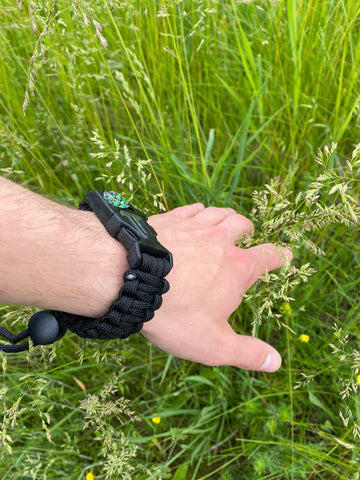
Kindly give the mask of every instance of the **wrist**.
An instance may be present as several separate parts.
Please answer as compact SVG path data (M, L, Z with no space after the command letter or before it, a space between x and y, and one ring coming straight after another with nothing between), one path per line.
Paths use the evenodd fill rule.
M110 237L124 245L127 251L126 258L129 267L123 276L124 283L115 300L111 302L109 310L103 315L98 313L101 318L95 318L91 316L82 314L74 314L70 311L53 310L51 313L56 320L59 326L67 328L80 337L106 339L125 338L140 331L144 323L152 319L155 311L162 305L162 295L169 290L169 283L165 278L172 267L172 254L157 241L157 233L147 222L146 215L127 202L125 198L113 191L106 191L101 193L92 189L86 196L79 206L79 211L94 212Z
M117 296L120 288L123 284L122 275L127 268L126 249L108 234L101 223L92 212L85 212L60 205L10 182L3 180L1 184L1 199L0 233L3 239L0 243L0 253L1 273L0 280L0 303L7 304L36 306L41 308L60 310L87 316L101 316Z
M65 263L62 272L64 277L59 279L59 289L67 285L67 293L56 300L56 305L46 306L52 309L95 318L101 317L107 311L119 292L124 283L122 277L128 266L126 258L127 249L117 241L111 237L93 212L68 209L68 213L63 221L63 239L59 248L64 250Z

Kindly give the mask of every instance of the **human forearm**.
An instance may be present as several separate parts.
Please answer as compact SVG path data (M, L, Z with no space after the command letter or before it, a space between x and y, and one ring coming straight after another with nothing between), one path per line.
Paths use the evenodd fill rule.
M148 223L158 232L158 239L173 255L174 265L167 278L170 284L170 291L164 295L163 303L153 319L145 323L141 332L151 342L172 355L209 365L232 365L247 369L273 371L281 366L281 357L275 349L259 339L235 333L228 322L229 316L238 307L244 294L263 274L279 267L292 258L291 251L271 244L264 244L245 249L235 247L240 238L253 233L254 225L247 218L228 208L205 207L200 203L177 208L167 213L151 216ZM122 275L128 268L125 248L110 236L93 213L66 208L0 178L0 302L28 305L93 317L101 317L118 296L122 283Z
M122 276L127 267L125 248L108 234L94 214L62 206L0 177L0 303L30 305L94 317L98 317L105 313L123 285Z

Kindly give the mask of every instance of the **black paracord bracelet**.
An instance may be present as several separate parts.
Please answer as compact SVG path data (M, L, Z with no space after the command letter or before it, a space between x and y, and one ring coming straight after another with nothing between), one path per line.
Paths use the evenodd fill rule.
M106 339L125 338L140 331L144 322L151 320L155 311L162 305L162 295L169 290L169 284L164 277L169 273L172 267L172 254L157 241L155 231L147 222L147 217L132 206L120 195L112 191L108 191L101 194L96 191L90 191L79 207L82 210L93 211L102 223L108 232L128 249L127 259L130 267L125 273L123 277L125 283L119 293L119 298L115 300L106 314L100 318L93 318L57 311L46 312L42 311L38 312L31 317L27 329L16 336L12 335L7 329L0 327L0 334L14 345L6 345L0 344L0 350L9 353L14 353L29 349L28 342L15 345L29 335L35 345L52 343L64 335L67 328L83 338Z
M130 269L126 271L123 277L125 284L120 291L118 299L113 302L108 312L102 318L92 318L55 311L51 312L60 324L83 338L104 339L126 338L130 335L140 331L144 323L154 318L154 313L162 304L162 295L169 290L169 283L163 277L170 272L170 264L164 259L158 259L144 253L142 263L138 269Z

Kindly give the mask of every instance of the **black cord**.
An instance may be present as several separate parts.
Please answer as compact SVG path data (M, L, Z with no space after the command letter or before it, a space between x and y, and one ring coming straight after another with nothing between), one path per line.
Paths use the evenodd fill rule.
M155 257L143 252L139 266L126 271L123 277L125 284L120 290L119 297L115 300L106 314L100 318L94 318L76 315L65 312L56 311L46 312L38 312L32 316L29 322L29 328L15 336L5 328L0 326L0 334L13 345L6 345L0 344L0 350L9 353L15 353L29 349L29 342L15 345L30 335L34 344L46 344L51 343L64 334L67 328L82 338L101 339L108 339L125 338L140 331L144 323L152 319L156 310L160 308L162 301L162 295L169 290L169 282L164 278L170 271L172 265L168 259ZM81 203L79 209L84 210L91 210L86 204ZM48 334L45 331L52 325ZM57 335L59 330L62 335Z
M102 318L93 318L56 311L51 311L61 326L67 328L82 338L101 339L108 339L125 338L140 331L144 323L154 318L154 312L162 305L162 295L169 290L169 283L164 277L171 271L171 265L168 259L155 257L144 253L140 265L135 269L130 269L126 271L123 277L125 284L120 290L118 299L114 301L107 313ZM87 202L81 202L79 210L92 211Z
M124 275L125 285L121 288L118 299L114 301L107 313L102 318L93 318L55 311L51 312L60 324L83 338L104 339L126 338L131 335L140 331L144 323L154 318L154 312L162 305L162 295L169 290L169 282L164 278L169 272L171 267L167 260L160 258L155 258L144 253L139 268L127 270Z
M30 349L28 342L22 343L24 344L16 345L16 344L21 341L28 337L28 331L27 329L16 335L14 335L8 330L4 327L0 327L0 335L4 337L7 340L14 345L6 345L0 344L0 351L7 353L16 353Z

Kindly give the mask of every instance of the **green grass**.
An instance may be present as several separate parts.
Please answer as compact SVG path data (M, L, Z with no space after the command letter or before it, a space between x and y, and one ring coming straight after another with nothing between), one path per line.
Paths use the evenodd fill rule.
M133 159L152 159L148 168L152 176L138 204L154 212L152 195L158 195L168 208L200 200L207 205L231 206L249 217L253 206L252 193L279 176L284 190L305 191L322 170L314 160L319 148L338 142L337 150L329 157L329 167L341 175L359 139L360 113L360 5L356 0L268 1L245 2L212 0L194 1L109 0L68 2L64 0L3 0L0 9L0 173L65 204L76 204L90 188L102 189L105 183L129 195L128 184L119 186L116 179L126 167L124 154L107 169L117 142L122 146L126 144ZM273 375L241 371L231 367L210 368L173 358L156 349L139 336L123 342L86 342L69 334L58 346L17 358L9 356L3 367L3 384L12 390L1 392L4 418L0 432L0 471L2 479L82 479L91 470L97 479L127 479L312 480L359 479L359 444L360 404L356 379L360 369L359 342L359 296L360 250L358 225L332 225L309 234L309 238L326 252L325 257L311 253L300 240L295 262L298 267L308 262L318 271L291 291L291 309L281 318L295 333L264 316L256 334L279 349L284 360L282 369ZM83 431L86 413L81 402L90 395L97 395L108 407L108 416ZM245 302L233 319L237 331L250 334L253 314L260 305L261 291L255 303ZM107 145L107 158L96 155L98 148L91 139L95 130ZM30 309L9 309L7 324L20 315L25 319ZM114 395L100 394L117 370ZM302 333L310 335L309 344L298 341ZM257 221L258 235L263 240L267 236ZM352 194L357 198L360 189L355 179ZM121 398L129 399L132 413L128 412ZM344 351L333 353L329 344L334 344ZM158 425L150 420L156 414L162 417ZM137 180L136 168L126 176ZM30 100L23 114L25 95ZM50 423L41 411L50 413ZM273 309L280 313L281 301ZM340 395L348 385L347 397ZM343 331L334 332L334 323ZM85 392L74 377L86 386Z

